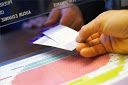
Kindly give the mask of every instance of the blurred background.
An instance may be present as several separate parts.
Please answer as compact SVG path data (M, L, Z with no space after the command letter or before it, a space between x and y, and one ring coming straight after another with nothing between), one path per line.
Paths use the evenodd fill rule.
M104 7L104 1L102 0L12 0L13 4L11 5L7 5L9 6L2 7L2 10L6 11L5 12L5 14L1 15L0 15L1 17L5 17L10 15L17 14L24 11L30 10L32 14L30 15L25 16L20 18L9 20L5 22L0 22L0 34L4 34L9 32L12 31L17 30L22 28L23 23L29 21L27 20L31 20L37 17L47 16L52 9L54 8L56 3L65 2L65 1L72 2L80 7L83 13L83 15L86 15L86 23L87 23L97 16L100 13L104 10L105 10ZM9 1L7 0L1 0L0 3L5 1ZM84 12L84 10L87 10L87 12Z

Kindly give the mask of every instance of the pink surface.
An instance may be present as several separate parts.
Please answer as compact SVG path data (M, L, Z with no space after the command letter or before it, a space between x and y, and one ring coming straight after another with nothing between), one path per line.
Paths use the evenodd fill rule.
M79 56L75 57L71 56L69 56L57 61L38 68L27 71L16 76L12 83L14 84L12 85L59 85L66 82L79 77L86 74L87 73L95 70L99 68L100 67L101 67L107 63L109 59L109 56L107 55L103 55L105 56L101 56L94 58L86 59L88 58L83 58Z

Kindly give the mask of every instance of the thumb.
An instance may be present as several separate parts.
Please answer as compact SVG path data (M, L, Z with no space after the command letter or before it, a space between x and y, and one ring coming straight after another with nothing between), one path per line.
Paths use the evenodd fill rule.
M88 25L83 26L79 32L79 36L78 34L76 41L80 43L85 42L86 42L86 41L88 38L90 36L95 33L97 33L100 29L99 28L100 24L99 26L100 22L99 24L97 19L94 19L94 20L87 24Z
M46 23L43 24L46 26L51 25L57 23L59 19L61 16L61 14L60 9L56 8L54 9L50 12L50 13L46 22Z

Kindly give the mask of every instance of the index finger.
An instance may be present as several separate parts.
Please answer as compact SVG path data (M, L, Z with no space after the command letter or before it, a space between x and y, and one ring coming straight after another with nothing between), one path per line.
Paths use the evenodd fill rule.
M56 8L52 10L49 15L47 21L43 24L46 26L48 26L54 24L58 22L61 15L60 10L59 8Z
M94 34L95 33L97 33L100 28L99 29L100 24L99 26L100 22L99 24L95 18L94 20L89 23L81 28L80 32L79 30L79 35L77 37L76 41L80 43L87 41L87 40L89 37L90 36Z

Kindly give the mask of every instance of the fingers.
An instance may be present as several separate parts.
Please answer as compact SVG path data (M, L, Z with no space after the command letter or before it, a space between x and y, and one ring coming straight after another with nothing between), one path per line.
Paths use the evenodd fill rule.
M45 26L51 25L57 23L58 22L60 17L61 17L61 14L60 9L57 8L53 9L50 13L50 15L49 15L47 20L45 24Z
M60 21L60 24L65 25L77 31L81 29L80 28L84 25L84 23L83 19L79 16L78 17L75 15L70 15L66 14L68 15L63 15ZM71 17L72 17L72 18L71 19Z
M95 19L88 24L82 27L80 31L79 30L79 34L76 40L76 41L81 43L82 42L86 42L87 38L93 34L98 32L99 28L99 22L98 24L96 19Z
M74 22L72 23L71 28L72 28L77 31L79 31L84 24L84 22L82 18L76 18Z
M97 44L99 45L93 45L95 46L88 47L81 49L80 54L81 56L86 57L92 57L100 55L106 53L106 51L103 45L101 44Z
M87 43L88 42L92 40L100 37L101 35L98 33L96 33L92 35L87 39Z
M71 20L69 15L63 15L60 21L60 24L70 27L71 27L71 26L74 21L72 18Z
M97 45L101 43L99 38L97 38L88 42L90 46Z
M86 43L77 43L76 49L79 53L81 50L82 49L90 46Z
M103 54L107 52L105 47L104 46L101 42L99 36L99 35L97 32L95 35L94 33L91 37L93 38L86 43L81 43L77 44L76 50L80 53L81 56L86 57L92 57L97 56Z
M70 27L71 27L72 24L76 18L76 14L75 16L74 11L71 10L71 8L64 8L66 9L61 9L63 10L61 14L62 14L62 16L60 20L60 24Z
M62 9L62 13L61 11L62 15L62 16L60 20L60 24L62 24L72 28L72 29L79 30L83 25L84 24L83 17L78 7L74 5L70 5L69 7Z

